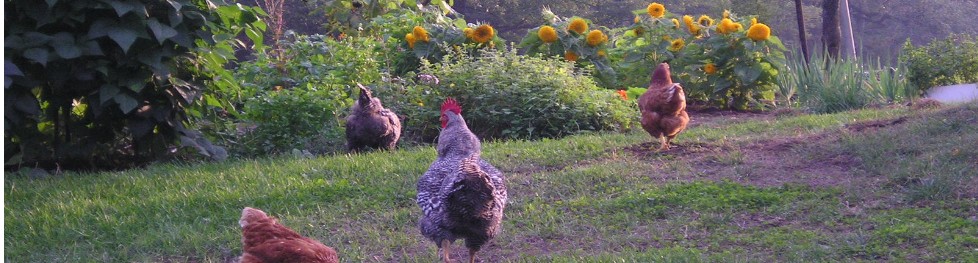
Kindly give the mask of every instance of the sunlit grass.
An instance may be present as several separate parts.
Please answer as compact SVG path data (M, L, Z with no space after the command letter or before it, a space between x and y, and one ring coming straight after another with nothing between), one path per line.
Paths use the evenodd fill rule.
M685 131L675 142L679 145L707 144L731 147L706 157L719 165L749 170L750 149L739 146L781 138L825 136L833 143L801 146L797 155L784 155L785 163L818 155L851 155L860 159L850 176L884 178L878 187L854 192L850 188L797 185L762 187L712 179L675 152L640 156L629 150L652 139L643 132L577 135L557 140L484 142L484 157L506 173L511 197L501 235L480 256L488 262L623 262L856 261L977 261L978 227L973 218L978 201L967 190L975 188L978 153L972 145L978 138L978 104L939 111L913 112L903 109L872 109L832 114L728 119L719 119ZM5 178L5 260L12 262L133 262L188 261L221 262L241 254L238 219L244 206L261 208L297 231L336 248L345 262L437 262L435 246L419 234L416 225L420 211L414 201L416 180L436 156L433 147L414 147L390 152L325 156L309 159L287 157L202 164L162 164L131 171L88 174L69 173L42 178L8 174ZM902 118L908 121L868 133L850 132L846 124ZM877 198L890 203L874 206L855 203ZM673 181L652 180L653 176L680 179Z

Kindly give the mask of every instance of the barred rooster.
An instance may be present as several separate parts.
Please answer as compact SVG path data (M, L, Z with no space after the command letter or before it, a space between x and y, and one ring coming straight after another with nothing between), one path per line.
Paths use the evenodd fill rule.
M437 158L417 183L417 202L423 212L418 226L424 236L434 242L441 252L443 262L450 262L450 245L457 239L464 239L469 252L469 263L474 262L476 253L500 231L500 225L507 199L507 191L503 174L480 157L481 147L479 140L468 128L465 121L460 114L461 108L454 99L448 97L442 106L440 119L443 129L438 137Z
M400 136L401 130L401 124L399 119L394 112L383 107L380 100L372 96L371 91L362 85L357 84L360 90L360 96L353 106L351 115L347 118L346 127L347 147L349 151L353 152L360 151L366 148L382 148L390 150L394 148Z
M690 119L686 111L686 101L684 92L682 86L678 83L673 83L671 79L669 67L668 63L661 63L653 73L650 84L647 91L639 97L638 102L641 115L640 122L642 126L652 137L660 139L660 146L659 150L667 150L669 147L669 142L685 129Z

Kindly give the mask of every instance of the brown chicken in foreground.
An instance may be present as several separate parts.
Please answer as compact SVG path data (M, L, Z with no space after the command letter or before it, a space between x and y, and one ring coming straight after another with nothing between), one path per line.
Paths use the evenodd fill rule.
M277 222L274 218L270 217L262 211L254 208L246 207L239 222L242 228L242 240L244 252L240 259L240 263L272 263L283 262L330 263L339 262L338 256L335 250L315 240L302 236Z
M673 83L671 79L669 67L668 63L660 63L653 73L651 81L647 91L639 97L638 103L641 114L641 126L654 138L659 138L661 147L657 150L667 150L669 147L669 142L685 129L690 119L686 111L686 104L685 93L679 83Z

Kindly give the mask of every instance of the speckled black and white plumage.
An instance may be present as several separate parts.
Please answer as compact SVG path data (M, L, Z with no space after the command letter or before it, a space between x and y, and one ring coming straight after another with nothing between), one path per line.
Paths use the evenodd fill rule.
M384 108L378 98L372 97L371 92L365 87L358 84L361 91L360 96L352 108L352 113L347 119L346 126L347 148L350 152L360 151L366 148L372 148L393 149L399 139L401 131L401 124L399 119L394 112Z
M505 179L502 173L480 157L480 143L477 137L469 131L462 116L447 110L442 117L447 119L447 124L440 134L437 148L438 156L429 169L420 179L417 185L417 201L423 212L419 223L419 227L423 235L434 242L443 252L442 256L445 262L448 249L442 244L449 244L458 239L464 239L470 254L470 263L474 258L474 254L500 231L500 225L507 199Z

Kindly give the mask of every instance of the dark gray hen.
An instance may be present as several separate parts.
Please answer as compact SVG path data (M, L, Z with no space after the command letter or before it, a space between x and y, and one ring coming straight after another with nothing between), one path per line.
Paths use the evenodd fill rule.
M454 99L448 98L441 108L441 120L443 129L440 134L437 148L438 156L417 184L417 202L423 212L419 223L419 227L423 235L434 242L441 250L441 256L444 262L450 262L450 245L457 239L464 239L469 252L469 262L474 262L476 253L499 232L507 197L505 179L502 173L480 157L481 145L478 139L468 128L460 113L461 109Z
M393 149L399 139L401 131L401 124L399 119L393 111L383 108L379 99L372 96L370 90L362 85L357 84L361 92L359 98L353 106L351 115L347 117L346 127L347 149L352 152L360 151L366 148L374 148Z

